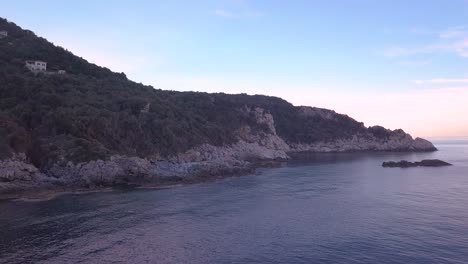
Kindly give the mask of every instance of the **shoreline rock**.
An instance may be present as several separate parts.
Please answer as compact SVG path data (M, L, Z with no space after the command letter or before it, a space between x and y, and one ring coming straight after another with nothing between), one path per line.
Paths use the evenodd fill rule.
M5 200L22 198L33 199L44 199L64 193L82 193L123 188L155 188L206 182L236 176L241 176L255 173L256 168L262 168L278 166L281 161L231 163L205 162L176 163L165 161L154 162L134 157L113 157L110 161L104 161L100 160L82 164L69 165L65 168L55 168L47 173L42 180L0 182L0 201Z

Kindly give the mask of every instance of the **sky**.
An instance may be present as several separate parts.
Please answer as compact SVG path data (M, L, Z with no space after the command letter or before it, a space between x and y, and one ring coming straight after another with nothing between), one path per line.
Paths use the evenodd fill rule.
M278 96L296 105L306 105L331 109L348 115L368 126L381 125L391 129L401 128L415 136L430 138L468 138L468 0L346 0L198 0L98 1L16 0L2 2L0 9L1 16L92 62L126 74L132 80L168 90L258 94Z

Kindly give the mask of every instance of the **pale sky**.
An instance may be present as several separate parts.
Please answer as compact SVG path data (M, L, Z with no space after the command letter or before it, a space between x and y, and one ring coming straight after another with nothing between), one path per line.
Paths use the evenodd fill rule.
M430 137L468 137L468 0L396 0L390 1L356 0L352 1L332 0L315 1L301 0L208 0L98 1L17 0L1 2L0 15L92 62L119 72L125 72L130 79L164 89L172 90L259 94L279 96L296 105L307 105L327 108L346 114L370 126L378 124L392 129L401 128L415 136Z

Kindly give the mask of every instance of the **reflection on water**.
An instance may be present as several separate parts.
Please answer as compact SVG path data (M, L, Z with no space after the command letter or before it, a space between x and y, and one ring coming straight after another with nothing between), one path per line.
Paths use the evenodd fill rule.
M465 263L468 256L468 162L468 144L446 144L438 146L441 151L433 153L379 153L315 154L281 168L263 169L259 175L233 178L215 182L160 190L121 191L76 195L65 195L53 200L40 202L0 202L0 263L262 263ZM433 168L389 169L380 167L381 161L405 159L414 161L426 158L438 158L454 163L453 167Z

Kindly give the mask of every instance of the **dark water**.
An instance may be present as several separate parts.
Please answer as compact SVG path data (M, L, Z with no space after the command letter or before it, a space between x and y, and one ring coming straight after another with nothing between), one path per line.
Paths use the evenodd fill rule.
M310 157L313 161L293 163L281 168L263 170L260 175L227 179L222 181L160 190L122 191L77 195L65 195L49 201L37 202L14 201L0 203L0 263L399 263L468 263L468 145L458 144L439 144L440 152L413 154L326 154ZM419 160L424 158L438 158L451 162L456 166L440 168L385 169L379 166L383 160Z

